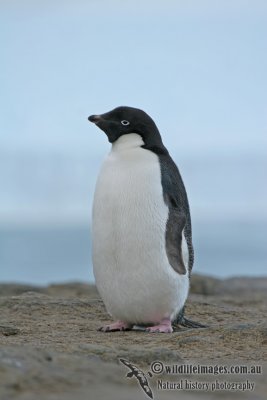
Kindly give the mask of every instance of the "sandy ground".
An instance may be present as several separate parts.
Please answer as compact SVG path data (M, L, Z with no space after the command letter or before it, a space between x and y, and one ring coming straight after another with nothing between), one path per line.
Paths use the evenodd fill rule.
M120 362L119 357L128 360L144 372L155 399L220 399L265 399L267 391L267 356L266 352L267 338L267 278L236 278L225 280L220 280L195 275L192 279L191 292L187 305L186 317L207 325L205 329L178 329L172 334L154 334L143 332L125 332L103 333L96 330L110 320L94 286L76 283L70 284L54 285L44 288L13 284L0 284L0 399L68 399L82 400L87 399L149 399L135 377L125 377L130 370ZM262 374L197 374L191 373L170 375L156 372L151 363L158 360L165 365L174 365L239 366L249 367L256 365L261 367ZM230 382L240 382L246 386L235 388L233 384L230 391ZM197 382L203 383L203 388L193 389L192 385ZM175 388L171 388L171 381L177 384ZM204 382L210 385L205 392ZM253 390L249 387L254 383Z

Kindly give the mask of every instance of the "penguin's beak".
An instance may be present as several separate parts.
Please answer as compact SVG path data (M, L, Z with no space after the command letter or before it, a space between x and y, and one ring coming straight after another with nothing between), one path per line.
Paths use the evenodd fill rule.
M100 115L92 115L88 117L88 120L91 122L96 124L102 120L102 116Z

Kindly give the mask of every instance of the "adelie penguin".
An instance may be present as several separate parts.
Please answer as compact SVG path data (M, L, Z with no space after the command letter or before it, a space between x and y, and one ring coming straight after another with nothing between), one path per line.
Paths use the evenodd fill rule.
M94 273L97 287L108 312L116 321L100 328L101 332L129 330L137 326L142 326L147 332L173 332L173 323L191 327L199 327L203 325L184 319L184 307L189 291L189 280L194 258L192 239L190 211L186 191L178 169L163 143L158 129L152 118L142 110L130 107L118 107L111 111L100 115L91 115L88 119L104 132L112 146L110 152L104 161L97 180L94 197L92 221L92 248Z

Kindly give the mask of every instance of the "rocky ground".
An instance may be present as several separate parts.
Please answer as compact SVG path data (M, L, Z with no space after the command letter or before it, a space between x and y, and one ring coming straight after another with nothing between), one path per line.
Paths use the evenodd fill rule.
M267 278L234 278L226 280L220 280L195 275L192 279L191 292L186 311L187 317L207 325L205 329L193 329L177 328L173 334L154 334L138 331L106 333L98 332L97 328L109 321L108 316L94 286L82 284L70 284L54 285L44 288L13 284L0 284L0 399L32 400L37 398L50 400L73 399L77 400L92 399L149 399L135 376L126 378L126 374L130 371L118 358L128 360L144 372L154 399L220 399L265 399L267 390L266 380L267 310ZM237 374L199 375L188 372L184 375L178 374L170 376L165 374L158 373L150 363L157 360L167 365L197 364L216 366L240 365L248 367L259 364L262 369L262 374ZM232 385L230 390L230 381L248 385L241 387ZM256 384L252 391L248 388L252 383ZM198 389L193 388L193 383L200 385ZM171 383L176 383L176 388L171 387ZM209 385L205 391L205 383ZM161 363L156 366L161 369Z

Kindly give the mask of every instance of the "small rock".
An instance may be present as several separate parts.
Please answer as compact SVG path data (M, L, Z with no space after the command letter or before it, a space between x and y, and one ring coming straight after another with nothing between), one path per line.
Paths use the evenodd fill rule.
M9 336L18 334L20 331L20 329L14 327L8 326L6 326L0 325L0 333L4 335L5 336Z

